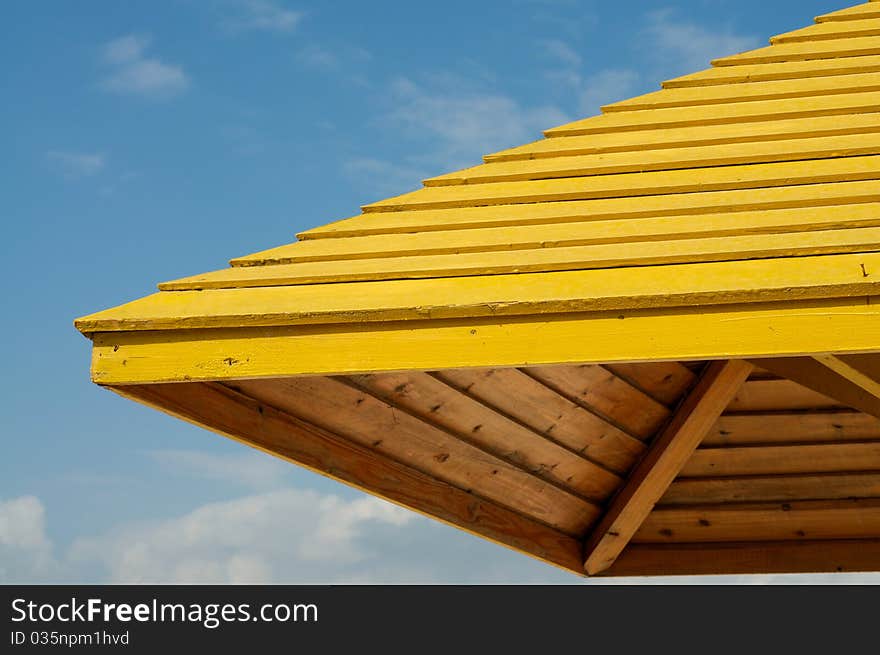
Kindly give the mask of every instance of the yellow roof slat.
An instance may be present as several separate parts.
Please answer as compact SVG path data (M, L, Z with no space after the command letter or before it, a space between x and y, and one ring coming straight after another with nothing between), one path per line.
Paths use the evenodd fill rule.
M665 81L661 85L664 89L714 86L728 84L741 84L766 81L808 79L814 77L837 76L875 72L880 71L880 55L770 63L744 64L733 66L714 67Z
M849 115L844 122L838 116L827 116L703 126L562 137L541 140L484 156L485 163L555 157L635 151L649 151L662 149L729 144L741 144L813 137L840 136L850 134L866 134L880 131L880 115L875 113Z
M665 194L743 189L874 179L880 178L880 157L868 156L759 164L751 164L638 173L613 174L587 177L505 182L425 188L364 206L363 212L391 212L412 209L433 209L508 204L646 196Z
M866 18L880 18L880 6L871 2L866 3L822 15L816 18L816 22L820 23L853 20L860 20Z
M231 266L261 266L290 263L414 256L418 255L534 249L609 243L621 244L642 241L671 241L675 239L807 231L856 227L880 227L880 196L878 202L824 207L814 207L647 218L623 218L539 225L498 227L364 236L336 239L323 239L300 241L232 260Z
M331 239L380 234L396 234L421 231L436 231L511 226L525 226L600 220L624 219L750 211L805 207L825 207L877 201L878 195L878 174L871 180L782 186L741 190L723 190L710 193L697 192L645 196L512 205L491 205L443 209L416 209L406 211L364 214L298 233L297 237L302 240ZM858 168L860 174L866 169Z
M880 35L880 18L864 18L860 20L853 20L842 22L826 22L775 36L770 39L771 44L793 43L800 42L856 38Z
M816 116L843 115L876 112L880 106L880 91L868 92L744 102L733 102L729 104L649 109L610 113L576 121L544 131L547 138L623 131L726 124L760 121L777 120Z
M724 104L732 102L742 102L877 91L880 86L880 76L873 72L839 76L830 76L788 80L755 82L747 84L736 84L707 87L698 87L665 89L601 107L604 113L658 108Z
M880 228L868 227L832 230L639 242L627 243L624 249L618 243L508 251L424 255L371 259L354 259L229 268L162 283L158 287L166 291L363 281L504 274L508 273L580 270L629 266L650 266L681 263L878 251L880 247Z
M808 138L764 142L686 147L682 148L560 157L489 163L424 180L425 187L433 187L478 184L492 182L562 178L723 166L880 154L880 132L867 134Z
M788 43L773 45L752 51L717 59L712 61L713 66L736 66L745 64L768 63L849 57L855 57L880 54L880 37L871 36L858 38L846 38L813 42Z
M834 297L866 296L880 293L880 276L863 274L880 270L880 253L865 253L640 267L474 277L407 280L194 291L162 292L76 320L76 327L86 333L137 330L195 329L245 326L256 327L460 318L470 316L502 316L667 307Z

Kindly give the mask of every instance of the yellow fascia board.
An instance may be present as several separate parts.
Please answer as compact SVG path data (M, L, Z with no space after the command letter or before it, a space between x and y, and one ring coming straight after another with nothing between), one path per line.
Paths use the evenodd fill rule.
M846 299L560 315L556 316L435 320L391 323L257 328L100 333L94 335L92 378L97 384L110 385L241 379L303 375L331 375L483 367L506 367L561 364L720 359L870 352L880 350L880 297Z

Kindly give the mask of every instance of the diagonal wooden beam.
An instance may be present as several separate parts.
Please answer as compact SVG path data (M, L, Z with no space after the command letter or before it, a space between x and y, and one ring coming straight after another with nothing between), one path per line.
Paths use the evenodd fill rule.
M727 406L754 368L751 364L741 360L729 360L711 363L642 459L634 468L620 492L616 495L605 514L585 542L584 567L588 575L597 575L612 565Z
M871 370L870 361L858 356L837 356L828 354L813 357L818 361L876 398L880 399L880 382Z
M856 369L854 362L856 358L836 356L818 356L816 357L766 358L751 360L753 364L831 398L846 406L856 409L876 417L880 417L880 397L856 382L854 378L859 379L863 384L867 384L868 376L865 370ZM850 374L844 375L843 370Z

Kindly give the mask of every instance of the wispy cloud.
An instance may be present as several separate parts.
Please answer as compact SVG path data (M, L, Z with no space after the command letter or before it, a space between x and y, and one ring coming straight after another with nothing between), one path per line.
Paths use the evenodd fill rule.
M219 454L201 451L168 449L149 451L148 456L166 470L192 477L226 482L239 485L256 490L266 490L282 486L287 480L291 467L284 462L257 452L247 452L232 454Z
M343 162L343 170L346 175L364 189L369 189L369 193L374 195L376 199L400 194L420 187L422 180L430 175L428 169L417 164L400 164L369 157L353 157Z
M596 114L603 105L622 100L632 95L638 87L641 77L636 71L627 69L605 69L582 80L578 101L581 112L585 115Z
M45 509L41 501L32 495L0 501L0 584L21 583L47 579L53 572L52 545L46 533Z
M222 24L228 30L234 32L255 31L266 31L280 33L289 33L295 30L303 18L303 12L287 8L283 3L272 0L231 0L227 3L231 9L231 14L225 17Z
M184 91L189 85L189 78L180 66L168 64L156 57L148 56L146 52L151 44L150 36L130 34L116 39L106 44L103 50L104 60L110 71L102 82L102 87L111 92L157 98L169 97Z
M545 56L557 60L570 67L580 67L582 63L582 57L574 48L564 41L557 39L547 39L538 41L542 48Z
M761 39L756 36L737 34L729 29L721 29L699 24L677 16L672 10L661 10L647 15L647 25L643 32L642 46L650 50L654 58L654 65L663 67L673 74L680 74L694 72L708 67L712 59L760 47Z
M89 153L55 150L51 150L45 154L51 165L60 171L62 175L68 178L78 178L92 176L98 173L106 166L106 156L102 153Z

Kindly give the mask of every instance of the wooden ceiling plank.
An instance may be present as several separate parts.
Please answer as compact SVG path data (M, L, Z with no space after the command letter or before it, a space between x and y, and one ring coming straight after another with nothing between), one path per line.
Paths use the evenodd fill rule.
M623 483L620 477L580 454L495 411L491 408L426 373L417 371L376 375L351 376L350 380L359 387L389 404L405 409L430 424L453 433L460 439L478 446L523 468L535 475L591 499L605 500Z
M590 576L599 573L611 566L638 530L722 412L752 370L752 365L739 359L711 363L661 434L655 439L645 456L636 466L622 489L614 499L585 544L585 570Z
M611 567L600 574L606 576L641 576L771 574L880 571L880 539L859 540L831 540L714 544L631 544Z
M880 439L880 419L861 412L849 410L832 410L834 411L771 413L758 412L747 414L723 415L703 441L700 447L723 446L767 445L786 443L839 442Z
M581 545L579 541L532 519L409 467L328 431L273 408L218 384L182 383L173 385L145 385L111 389L119 394L282 459L434 519L573 572L582 576Z
M769 358L752 360L754 364L777 374L824 395L834 399L847 406L859 410L876 417L880 417L880 399L812 357L794 357L792 358Z

